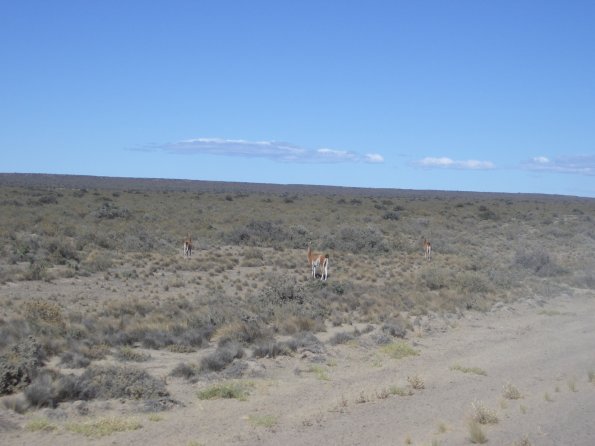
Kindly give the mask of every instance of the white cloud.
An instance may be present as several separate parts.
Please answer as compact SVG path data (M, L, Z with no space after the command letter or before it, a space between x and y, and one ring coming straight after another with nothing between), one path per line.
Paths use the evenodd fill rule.
M535 157L521 165L525 169L534 171L551 172L573 174L586 175L591 176L595 175L595 155L579 155L575 156L570 156L551 159L544 156Z
M546 157L543 156L533 157L532 160L533 162L539 164L546 164L550 162L550 160Z
M364 156L365 161L369 163L382 163L384 162L384 158L382 155L375 153L369 153Z
M427 168L448 168L457 169L480 170L486 170L495 168L495 164L490 161L466 160L456 160L446 157L426 157L415 163L419 166Z
M321 163L360 162L380 163L385 160L380 154L368 154L363 156L355 152L326 148L321 148L316 150L306 149L289 143L272 141L252 141L215 138L198 138L160 145L157 147L169 153L192 155L205 154L236 157L259 158L265 158L280 162Z
M358 157L355 153L351 152L326 148L322 148L315 151L318 158L330 161L357 161Z

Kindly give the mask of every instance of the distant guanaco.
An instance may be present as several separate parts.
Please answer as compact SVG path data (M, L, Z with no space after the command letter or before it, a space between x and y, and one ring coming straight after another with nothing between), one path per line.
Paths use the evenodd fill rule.
M328 276L329 254L313 253L311 247L311 241L308 245L307 253L308 261L311 267L312 277L316 278L316 270L320 265L323 271L321 275L321 279L326 281Z

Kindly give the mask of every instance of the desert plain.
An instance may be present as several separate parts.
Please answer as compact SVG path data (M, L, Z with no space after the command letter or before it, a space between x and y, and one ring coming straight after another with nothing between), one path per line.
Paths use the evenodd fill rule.
M595 313L595 199L563 196L321 187L42 175L0 174L0 442L4 445L370 445L595 445ZM313 276L306 253L308 244L329 258L328 280ZM432 260L423 257L423 238L432 241ZM192 256L184 256L182 242L192 236Z

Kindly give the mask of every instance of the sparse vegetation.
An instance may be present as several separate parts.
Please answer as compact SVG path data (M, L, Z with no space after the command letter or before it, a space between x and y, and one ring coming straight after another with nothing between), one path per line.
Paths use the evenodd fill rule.
M408 356L415 356L419 354L417 350L416 350L404 341L398 341L381 347L382 351L389 356L394 359L400 359L404 358Z
M505 399L514 400L522 398L522 394L520 392L517 387L510 383L506 383L503 388L503 396Z
M476 444L485 444L488 440L486 435L482 428L481 424L475 420L471 420L468 425L469 431L469 438L471 443Z
M144 410L170 407L167 380L181 385L180 377L200 387L223 380L198 392L198 399L231 398L245 400L254 386L245 381L227 381L260 375L254 363L267 364L303 360L297 372L309 380L331 381L336 375L329 353L373 349L369 363L377 367L394 367L396 360L420 354L414 343L439 321L446 320L445 329L456 326L456 317L466 310L489 311L492 306L524 296L549 296L577 289L595 289L593 251L592 200L539 196L373 190L167 182L156 183L142 180L61 179L60 185L32 176L26 182L0 174L0 283L7 292L0 294L0 387L4 407L21 414L41 408L53 411L66 401L84 401L88 413L91 399L131 400ZM308 242L330 255L329 281L311 280L304 252ZM422 378L414 374L405 387L384 385L361 395L363 402L395 396L409 396L426 386ZM114 419L95 420L85 425L69 423L67 429L94 437L117 431ZM179 364L158 376L147 373L166 354ZM420 235L431 235L435 256L432 262L423 262ZM182 258L180 239L190 232L195 242L193 258ZM26 428L31 431L48 431L58 425L35 417ZM486 377L485 369L454 364L450 370ZM521 398L517 388L507 383L502 394L505 400ZM252 426L274 428L278 419L249 419ZM541 310L541 314L555 318L568 314L553 310ZM576 380L567 380L568 389L576 392ZM595 383L595 372L587 371L589 383ZM337 334L321 335L331 325ZM496 414L486 409L480 420ZM305 209L313 219L303 220Z
M484 370L478 367L466 367L460 365L460 364L456 364L450 367L451 370L459 371L463 373L475 374L478 375L487 376L487 372Z
M253 387L253 384L249 382L237 381L232 381L230 382L225 382L213 385L205 389L201 390L197 393L198 398L202 400L217 399L231 399L246 400L249 395L250 391Z
M495 410L487 408L482 401L476 401L472 403L473 412L472 419L476 422L480 424L496 424L499 420Z
M121 432L140 429L142 426L141 422L135 418L108 417L86 421L78 423L70 423L66 424L66 429L72 432L93 438L99 438L110 435L116 432Z
M273 428L277 425L278 421L277 417L273 415L249 415L249 423L255 427L263 427L269 429Z

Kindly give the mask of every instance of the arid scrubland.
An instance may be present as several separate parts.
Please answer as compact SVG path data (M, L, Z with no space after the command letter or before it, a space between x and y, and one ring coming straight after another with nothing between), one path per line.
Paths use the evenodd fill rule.
M196 400L247 399L251 392L262 391L260 361L293 357L304 363L293 371L295 376L310 376L319 381L329 380L337 367L329 350L362 346L371 364L420 354L409 340L456 327L458 316L467 311L483 313L521 299L545 298L595 289L595 200L575 197L336 188L2 174L0 178L0 390L3 408L27 417L27 431L64 432L93 437L144 429L133 415L126 419L89 417L90 403L120 400L138 402L137 413L168 413L183 404L170 389L173 381L199 390ZM424 375L409 375L408 381L347 396L334 404L337 411L354 404L424 391ZM309 241L317 251L330 254L329 280L311 279L305 251ZM456 357L444 369L454 375L478 379L490 373L476 364L459 364ZM280 422L278 413L257 413L246 418L251 429L276 430ZM470 438L481 442L483 418L475 415L469 422ZM182 244L187 234L193 238L193 257L184 259ZM421 244L425 236L433 244L432 262L425 260ZM57 420L36 417L41 410L57 411L69 407ZM515 383L507 383L505 401L521 398ZM303 426L319 425L322 421L312 414L302 420ZM172 365L161 369L155 365L166 359Z

